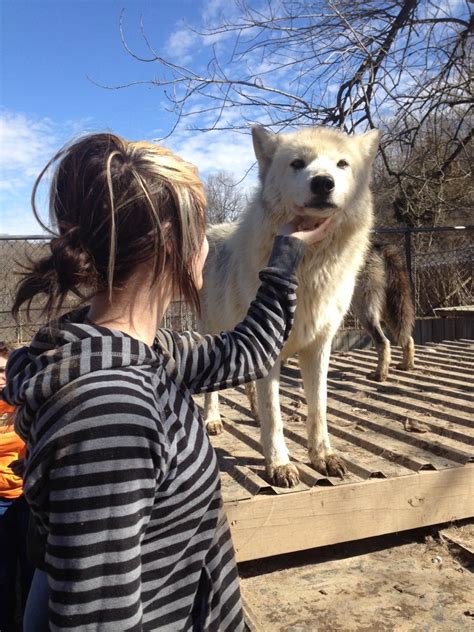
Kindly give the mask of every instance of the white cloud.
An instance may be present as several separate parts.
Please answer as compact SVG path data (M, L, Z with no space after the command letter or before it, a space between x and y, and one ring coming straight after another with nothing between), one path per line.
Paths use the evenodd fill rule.
M177 65L187 65L191 62L196 62L200 52L207 47L213 46L231 38L234 33L225 30L210 34L208 30L218 29L228 20L238 16L238 12L235 6L227 0L209 0L204 3L200 24L188 25L182 21L176 25L176 29L167 39L163 49L164 57Z
M229 10L233 10L233 4L226 0L207 0L203 6L202 17L204 22L208 24L217 20L222 20L224 15L229 14Z
M30 198L34 182L41 171L57 150L70 138L79 134L87 125L89 121L69 121L60 125L48 118L41 118L0 109L0 233L19 234L43 233L44 231L35 220L31 209ZM47 221L46 196L44 187L39 193L39 207L42 217Z
M1 220L0 233L21 234L27 232L43 232L37 223L30 208L29 200L34 181L41 170L57 149L61 142L55 126L51 120L46 118L41 119L30 117L21 113L0 111L0 206Z
M231 173L237 181L243 180L241 185L245 189L250 189L255 185L257 174L256 169L252 169L255 159L252 142L250 135L229 131L216 131L204 132L183 130L175 133L165 144L182 157L197 166L201 177L205 178L212 173L223 171Z
M183 65L189 63L193 57L191 53L195 48L200 38L196 33L185 27L177 30L168 38L165 48L166 57L170 59L175 63L179 65Z
M87 127L87 123L68 122L62 126L48 119L41 119L14 112L0 111L0 233L19 234L40 234L44 232L34 218L30 205L30 195L35 180L40 171L59 148L71 137L76 136ZM248 190L255 186L257 175L256 169L251 169L255 162L255 158L250 134L227 131L203 132L179 129L163 143L184 158L197 166L201 177L205 178L212 173L223 171L231 173L237 181L243 179L242 188ZM42 218L47 219L46 203L47 193L44 186L39 193L39 207ZM230 125L235 117L239 118L238 108L234 108L224 113L223 122ZM193 121L203 123L203 116Z
M33 177L57 144L57 140L52 122L48 119L41 119L37 120L29 118L24 114L8 112L1 112L0 117L0 142L2 149L0 153L0 166L1 182L5 183L5 178L13 178Z
M241 185L245 188L253 187L256 182L257 170L252 168L256 161L250 131L250 123L247 130L243 129L235 131L230 128L234 125L240 126L244 123L240 109L236 107L228 107L217 113L213 111L208 111L208 102L201 95L195 95L190 102L191 108L195 113L182 118L171 136L163 138L163 129L155 129L150 135L155 141L161 142L182 157L195 165L198 169L201 177L205 178L212 173L223 171L229 172L238 180L245 179ZM212 129L219 114L218 126L229 129ZM255 112L254 120L258 120L258 112Z

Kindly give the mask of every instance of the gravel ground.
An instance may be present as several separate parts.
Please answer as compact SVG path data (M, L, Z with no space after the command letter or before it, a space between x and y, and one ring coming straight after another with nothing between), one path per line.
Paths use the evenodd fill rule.
M441 533L434 529L425 529L271 558L244 563L239 566L243 597L251 626L255 632L451 632L474 631L474 520L442 529ZM443 536L450 536L460 544L453 545Z

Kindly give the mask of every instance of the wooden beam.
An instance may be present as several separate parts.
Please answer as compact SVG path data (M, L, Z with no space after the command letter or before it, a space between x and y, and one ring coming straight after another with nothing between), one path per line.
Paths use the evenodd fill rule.
M428 471L392 479L379 480L375 479L359 483L336 486L332 488L316 487L306 492L275 496L259 495L251 499L225 503L237 557L239 562L412 529L467 518L474 516L474 464L434 472Z

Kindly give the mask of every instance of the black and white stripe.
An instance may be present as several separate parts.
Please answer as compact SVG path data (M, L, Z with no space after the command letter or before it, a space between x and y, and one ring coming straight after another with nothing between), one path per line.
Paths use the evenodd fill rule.
M263 376L275 361L289 333L296 301L294 269L302 255L302 242L289 238L278 238L270 264L261 274L262 284L245 320L232 331L214 337L160 330L152 348L120 332L87 324L84 309L63 319L59 328L39 331L31 347L15 352L8 367L9 385L4 394L8 402L18 405L17 429L28 445L24 490L33 510L45 553L43 566L48 574L50 589L50 630L162 630L171 632L201 630L237 632L244 629L237 573L229 529L223 511L217 462L191 394L232 386Z

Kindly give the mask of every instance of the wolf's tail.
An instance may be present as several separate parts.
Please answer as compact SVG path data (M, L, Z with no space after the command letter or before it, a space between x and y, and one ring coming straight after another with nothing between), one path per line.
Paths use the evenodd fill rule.
M386 294L385 317L386 322L392 334L398 341L403 346L408 343L413 331L415 319L415 312L412 297L411 286L407 268L403 259L396 247L389 245L378 246L379 252L383 258L386 272Z

